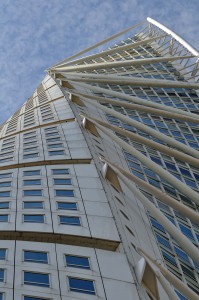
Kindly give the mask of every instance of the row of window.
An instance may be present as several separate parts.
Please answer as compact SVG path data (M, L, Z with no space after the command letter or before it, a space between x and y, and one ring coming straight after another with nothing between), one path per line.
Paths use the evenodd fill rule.
M52 170L52 175L68 175L70 174L70 170L68 169L52 169L51 172ZM41 171L39 170L26 170L28 171L23 171L23 176L37 176L41 175ZM11 172L7 172L9 173L4 173L0 174L0 179L11 178L13 177L13 173Z
M56 189L55 192L55 196L60 197L74 197L74 190L68 190L60 189ZM24 197L28 196L41 197L43 196L43 190L37 189L33 190L25 190L23 191L23 195ZM0 191L0 197L10 197L11 195L11 191Z
M23 208L26 209L44 209L44 201L23 201ZM58 211L59 210L77 210L77 203L75 202L65 202L57 201L56 203ZM0 202L0 209L9 209L10 207L10 202L8 201L4 201L6 202Z
M67 267L79 268L83 269L87 269L88 271L90 268L91 270L89 257L80 256L74 255L66 254L64 255L65 259L65 263ZM49 256L48 252L40 251L23 250L23 261L26 262L40 263L47 264L49 263L49 259L48 256ZM0 260L6 260L7 256L8 249L4 248L0 248Z
M80 217L76 216L71 216L62 215L58 216L59 220L59 224L64 225L70 225L77 226L81 226L81 221ZM23 222L28 223L45 223L45 215L43 214L23 214ZM9 222L9 214L0 214L0 222Z

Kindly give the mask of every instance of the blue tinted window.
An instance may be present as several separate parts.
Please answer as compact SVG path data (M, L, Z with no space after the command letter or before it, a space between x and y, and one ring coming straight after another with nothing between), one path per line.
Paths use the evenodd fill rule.
M6 256L6 249L0 249L0 260L5 260Z
M40 273L36 273L24 271L24 284L31 285L39 286L48 287L50 286L49 279L49 274Z
M60 141L61 140L60 137L55 137L57 138L50 138L46 139L47 142L51 142Z
M188 237L192 239L194 239L193 235L190 229L180 223L179 224L180 228L183 233Z
M42 196L42 190L24 190L24 196Z
M34 147L25 148L24 147L23 152L32 152L38 149L38 147L36 146Z
M71 179L54 179L54 184L57 185L71 185L72 184Z
M38 153L29 153L31 154L27 154L23 155L24 160L25 159L30 158L38 157Z
M60 148L64 146L63 145L62 143L58 143L56 144L50 144L48 145L48 149L56 148Z
M33 170L29 171L23 171L23 176L31 176L40 175L40 170Z
M169 261L169 262L177 267L177 264L174 258L172 258L174 257L170 255L164 251L162 251L163 256L165 259L165 260Z
M165 232L164 227L156 221L153 219L151 219L151 222L153 226L161 231Z
M48 259L47 252L43 252L31 251L25 250L24 253L24 261L38 262L41 263L48 263Z
M8 215L6 214L2 215L0 215L0 222L8 222Z
M64 175L69 174L69 169L53 169L52 172L53 175L59 175L66 174Z
M37 298L30 296L24 296L24 300L26 300L49 300L45 298L45 299L44 298L40 298L36 297ZM1 297L0 299L1 300Z
M65 210L77 210L77 204L74 202L57 202L58 208L58 209Z
M12 192L8 191L0 191L0 197L10 197L10 193Z
M8 178L12 177L12 173L3 173L5 174L0 174L0 179L7 178Z
M178 296L180 300L189 300L186 298L180 293L176 290L175 291Z
M158 165L162 165L162 164L161 160L155 157L152 157L151 155L151 160L158 164Z
M3 293L0 293L0 300L3 300Z
M56 151L50 151L48 152L50 156L59 155L64 155L64 153L65 155L64 150L58 150Z
M177 169L174 164L166 162L165 163L166 167L171 170L177 171Z
M83 257L70 255L65 255L66 263L67 266L70 267L86 269L90 269L89 259L87 257Z
M9 202L0 202L0 209L9 209Z
M11 181L7 181L9 182L0 182L0 187L6 187L11 186Z
M27 201L25 202L24 200L23 205L24 203L24 209L42 209L43 207L43 203L42 201L38 202L40 201Z
M171 247L168 241L162 237L156 234L157 239L159 243L160 243L166 247L170 249L171 249Z
M60 222L60 224L67 225L81 226L80 222L80 218L79 217L65 216L59 216Z
M4 277L5 271L4 269L0 269L0 282L3 282L4 281Z
M44 215L23 215L24 219L24 222L41 223L44 223Z
M24 185L41 185L41 180L39 179L35 179L33 180L25 180L23 181Z
M188 262L189 262L189 259L186 253L178 248L176 247L174 247L176 253L178 257Z
M74 197L74 191L72 190L55 190L56 196L65 197Z
M94 282L90 280L81 279L72 277L69 277L69 286L71 291L82 293L95 295L95 293Z

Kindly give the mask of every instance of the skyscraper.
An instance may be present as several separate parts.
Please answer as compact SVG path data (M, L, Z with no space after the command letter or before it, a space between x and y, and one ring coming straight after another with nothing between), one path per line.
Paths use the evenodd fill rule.
M198 218L199 192L199 129L198 104L198 52L182 39L170 30L152 19L147 20L99 43L49 68L48 74L33 94L20 109L1 126L0 177L0 300L33 300L104 299L108 300L169 299L198 299L199 289L199 253L198 249L199 237ZM97 47L123 36L123 41L102 51L87 55Z

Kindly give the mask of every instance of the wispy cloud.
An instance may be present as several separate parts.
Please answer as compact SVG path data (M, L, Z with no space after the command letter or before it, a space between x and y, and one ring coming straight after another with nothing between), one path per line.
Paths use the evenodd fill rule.
M1 107L0 114L0 122L2 122L12 114L32 93L44 76L44 70L55 63L90 45L135 23L144 20L148 15L165 24L192 44L195 48L199 48L198 33L199 18L198 20L199 3L198 0L183 0L179 1L173 0L162 1L156 0L144 1L132 0L72 0L74 1L66 0L6 0L0 2L0 34L1 38L0 53L0 67L1 71L0 82L0 103Z

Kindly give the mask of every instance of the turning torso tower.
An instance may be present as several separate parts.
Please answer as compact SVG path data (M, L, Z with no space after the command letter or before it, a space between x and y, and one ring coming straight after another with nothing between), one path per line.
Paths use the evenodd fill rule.
M150 18L144 22L136 25L51 67L43 81L25 104L0 127L0 300L138 300L199 299L199 211L199 106L198 81L199 71L198 52L172 31ZM110 41L114 46L100 52L94 49ZM123 40L115 44L114 37ZM130 38L121 37L128 33Z

